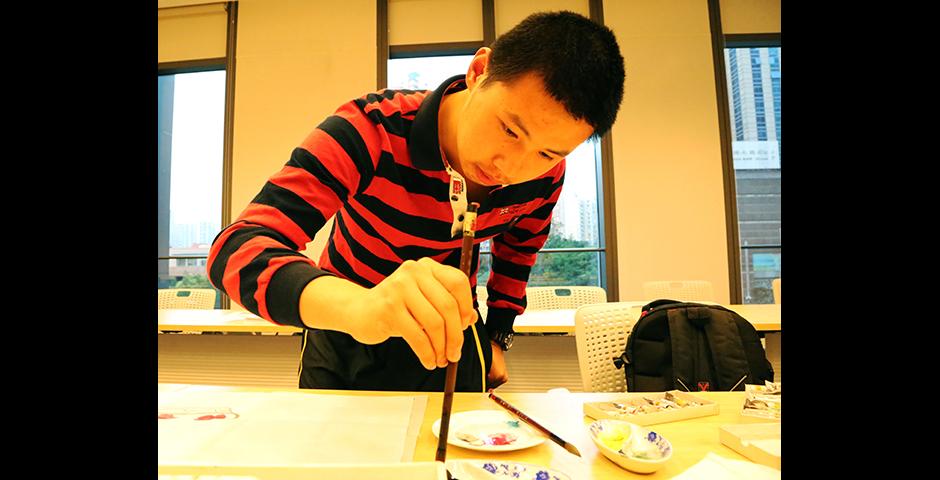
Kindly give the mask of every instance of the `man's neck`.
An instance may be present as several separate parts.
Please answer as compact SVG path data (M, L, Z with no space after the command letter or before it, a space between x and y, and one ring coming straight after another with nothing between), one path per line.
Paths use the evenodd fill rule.
M476 202L481 205L485 205L485 200L488 198L489 194L494 187L485 186L474 183L468 180L467 183L467 194L468 202Z
M457 147L457 119L459 115L459 111L465 99L466 90L462 90L451 94L444 95L441 101L438 120L438 136L441 149L447 159L451 159L451 163L460 157Z

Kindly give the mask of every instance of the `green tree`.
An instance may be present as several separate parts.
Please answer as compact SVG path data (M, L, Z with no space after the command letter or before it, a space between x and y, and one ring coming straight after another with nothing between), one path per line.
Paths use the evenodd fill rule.
M576 285L598 285L597 273L596 252L566 252L550 253L546 252L539 255L536 263L531 270L529 286ZM589 246L587 241L569 239L559 235L551 235L543 248L580 248Z
M528 286L553 286L557 285L588 286L599 285L598 276L597 252L543 252L538 255L537 260L530 273ZM577 240L566 238L561 233L563 229L557 221L553 219L553 224L548 238L543 248L574 248L591 247L587 241ZM491 266L490 259L485 255L481 255L480 266L478 270L478 285L484 286L489 277Z
M178 281L172 288L213 288L207 277L204 275L187 275Z
M485 286L490 274L491 268L491 255L481 253L479 257L479 266L477 272L477 286Z

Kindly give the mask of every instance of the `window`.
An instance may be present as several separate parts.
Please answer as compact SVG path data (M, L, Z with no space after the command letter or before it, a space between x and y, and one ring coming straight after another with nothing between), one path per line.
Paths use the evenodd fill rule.
M743 303L773 303L771 281L781 275L781 168L780 47L745 48L725 48L726 77L728 85L730 118L740 252L740 264Z
M564 188L554 209L551 233L530 273L529 286L553 286L557 285L598 286L607 289L606 264L602 216L598 199L603 198L600 180L600 142L589 139L568 155ZM388 89L436 89L441 82L454 75L466 72L473 55L451 55L389 59L388 64ZM489 277L491 261L490 241L481 244L480 264L477 275L477 285L484 286Z
M212 288L205 271L209 247L216 234L221 230L222 206L223 145L226 71L221 70L158 75L158 288ZM222 297L221 293L217 298L217 308Z
M388 60L388 88L395 89L424 90L434 90L446 79L455 75L466 72L473 55L450 55L448 56L434 56L407 58L397 58Z

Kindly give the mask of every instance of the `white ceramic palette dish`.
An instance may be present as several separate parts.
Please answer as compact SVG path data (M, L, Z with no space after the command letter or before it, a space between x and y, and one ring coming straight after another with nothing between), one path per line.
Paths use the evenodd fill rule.
M544 442L546 437L523 422L504 411L498 410L476 410L455 413L451 414L448 435L448 444L473 450L491 452L511 451L523 449L535 446ZM432 431L435 437L439 437L440 427L440 418L432 426Z

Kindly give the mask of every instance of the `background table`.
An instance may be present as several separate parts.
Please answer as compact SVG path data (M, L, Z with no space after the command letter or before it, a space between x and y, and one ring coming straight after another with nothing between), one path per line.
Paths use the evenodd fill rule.
M296 327L277 325L247 311L235 310L185 310L167 309L158 311L158 330L168 332L203 332L207 331L290 334L299 333L303 330ZM575 309L563 310L530 310L517 317L514 323L514 330L521 334L562 334L573 335L575 330ZM779 304L742 304L744 305L725 305L753 324L759 332L781 332L781 310Z
M300 328L289 326L278 325L244 310L227 310L223 309L201 310L175 309L158 310L158 331L164 332L185 333L217 332L232 333L252 333L283 334L290 335L303 332Z
M201 383L217 385L296 387L302 339L301 328L278 325L243 310L171 310L158 310L158 332L173 332L181 335L158 335L158 381L170 383ZM575 309L528 311L516 318L514 329L520 333L506 358L510 381L506 386L507 391L522 392L542 391L562 387L575 391L582 391L574 332ZM748 320L766 337L766 353L774 368L776 381L782 381L780 358L781 310L778 304L727 305ZM207 331L223 335L206 335Z

